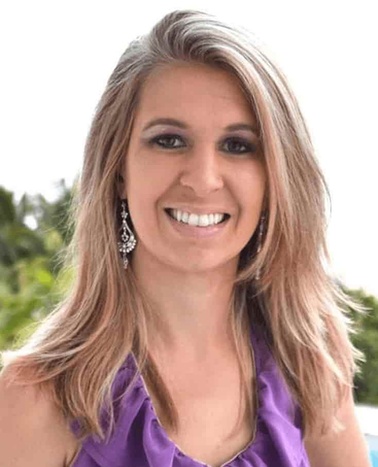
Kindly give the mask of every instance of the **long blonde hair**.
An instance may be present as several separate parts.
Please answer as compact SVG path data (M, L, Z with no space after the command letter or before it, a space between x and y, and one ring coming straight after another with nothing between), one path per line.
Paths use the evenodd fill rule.
M177 411L152 358L147 351L147 321L154 314L130 267L123 270L117 246L119 232L117 180L127 149L142 83L157 65L179 62L200 63L226 70L236 77L258 121L268 179L268 194L265 207L266 224L261 251L257 255L255 233L241 253L231 306L233 313L232 328L240 367L251 408L252 397L245 356L241 345L247 307L249 317L259 321L265 329L275 356L290 389L302 410L305 429L310 431L320 426L325 430L334 427L336 409L344 393L352 384L357 353L348 339L349 326L344 311L351 303L327 272L328 257L325 236L326 219L325 206L327 188L315 157L309 134L296 100L282 72L246 31L226 25L210 15L194 11L175 11L165 16L148 34L132 42L121 57L109 80L97 108L85 147L85 158L76 205L76 227L72 247L76 277L71 291L65 300L40 325L38 329L21 349L4 352L3 358L11 376L19 381L48 385L57 403L67 418L81 420L83 436L92 433L105 436L99 417L100 408L106 406L113 418L110 389L118 370L131 351L136 356L139 367L155 390L165 411L166 424L177 428ZM258 269L261 275L260 281L254 280Z

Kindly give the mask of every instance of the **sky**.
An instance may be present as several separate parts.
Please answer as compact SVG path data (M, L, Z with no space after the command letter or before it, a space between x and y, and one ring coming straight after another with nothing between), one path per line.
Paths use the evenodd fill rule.
M350 288L361 288L378 296L378 226L377 213L378 191L377 132L378 86L378 29L376 25L375 0L346 1L330 0L274 0L220 2L214 1L181 1L137 2L109 0L21 1L1 2L0 11L0 50L1 62L0 85L0 184L20 196L24 193L42 193L52 200L56 193L56 183L63 177L70 185L80 171L84 144L95 107L120 56L132 39L147 32L165 14L175 9L198 9L209 12L247 28L259 37L286 75L297 97L311 133L316 152L330 189L332 207L328 230L328 239L334 273Z

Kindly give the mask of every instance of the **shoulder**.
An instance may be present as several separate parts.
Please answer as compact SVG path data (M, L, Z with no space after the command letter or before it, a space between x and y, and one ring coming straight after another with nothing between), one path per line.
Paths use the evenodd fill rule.
M0 438L0 467L10 466L19 467L26 465L30 467L65 467L76 450L76 441L64 418L48 393L35 385L21 385L11 381L7 369L0 373L0 430L2 434Z
M341 403L337 417L342 426L340 431L323 435L319 434L313 434L305 438L305 444L309 458L313 467L342 467L347 463L351 467L369 467L370 463L368 457L368 452L367 445L359 426L356 417L352 391L348 389L348 393Z

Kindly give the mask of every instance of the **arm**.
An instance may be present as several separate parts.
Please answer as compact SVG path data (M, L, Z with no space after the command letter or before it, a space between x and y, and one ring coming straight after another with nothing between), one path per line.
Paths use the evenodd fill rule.
M349 391L348 395L340 408L339 419L346 428L338 433L329 434L321 436L311 435L311 437L305 439L305 444L311 467L346 467L370 467L369 455L368 454L367 444L358 425L355 413L352 391Z
M49 398L34 386L20 386L10 383L2 372L0 379L0 467L64 467L73 454L73 444L74 438L61 415Z

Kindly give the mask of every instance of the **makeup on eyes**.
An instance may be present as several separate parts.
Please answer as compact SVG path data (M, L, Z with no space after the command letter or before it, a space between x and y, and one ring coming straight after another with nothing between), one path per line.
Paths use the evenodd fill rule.
M183 122L179 120L171 118L158 118L150 121L144 126L142 130L142 134L151 134L150 130L166 132L164 131L190 130L190 126ZM232 135L242 134L252 136L252 139L259 140L259 133L256 127L253 125L241 122L242 123L234 123L227 126L223 128L223 131Z
M149 132L148 132L142 136L142 142L146 145L150 147L159 146L159 139L164 140L171 139L182 140L182 144L180 144L177 148L181 147L185 147L185 144L191 144L190 138L181 132L176 130L168 129L159 129L155 128ZM164 149L163 145L161 145L161 149Z
M236 136L227 136L219 141L217 145L218 150L226 154L238 156L249 155L256 155L260 146L244 138ZM149 147L164 151L173 152L179 152L191 146L191 142L189 145L186 139L177 134L168 133L166 134L159 134L149 139L146 143Z
M258 149L258 147L255 143L248 140L247 139L235 136L230 136L232 137L226 137L220 144L221 148L227 144L231 143L231 145L237 144L245 147L245 151L240 152L239 154L248 153L256 153ZM238 151L234 151L230 150L225 152L234 153L238 153Z
M180 132L166 131L168 132L159 132L150 136L145 136L144 141L149 147L164 151L181 151L188 147L192 147L194 143L189 137L179 134ZM240 155L240 156L253 154L254 155L258 152L259 146L258 142L251 141L250 134L249 137L243 136L239 134L224 135L216 144L219 151L227 154Z
M150 145L155 139L166 137L166 138L175 137L185 140L191 144L193 142L193 138L182 128L164 125L155 125L142 131L142 141ZM240 129L228 129L225 134L221 136L218 141L218 144L228 140L233 140L252 147L256 150L259 143L259 139L256 134L248 129Z

